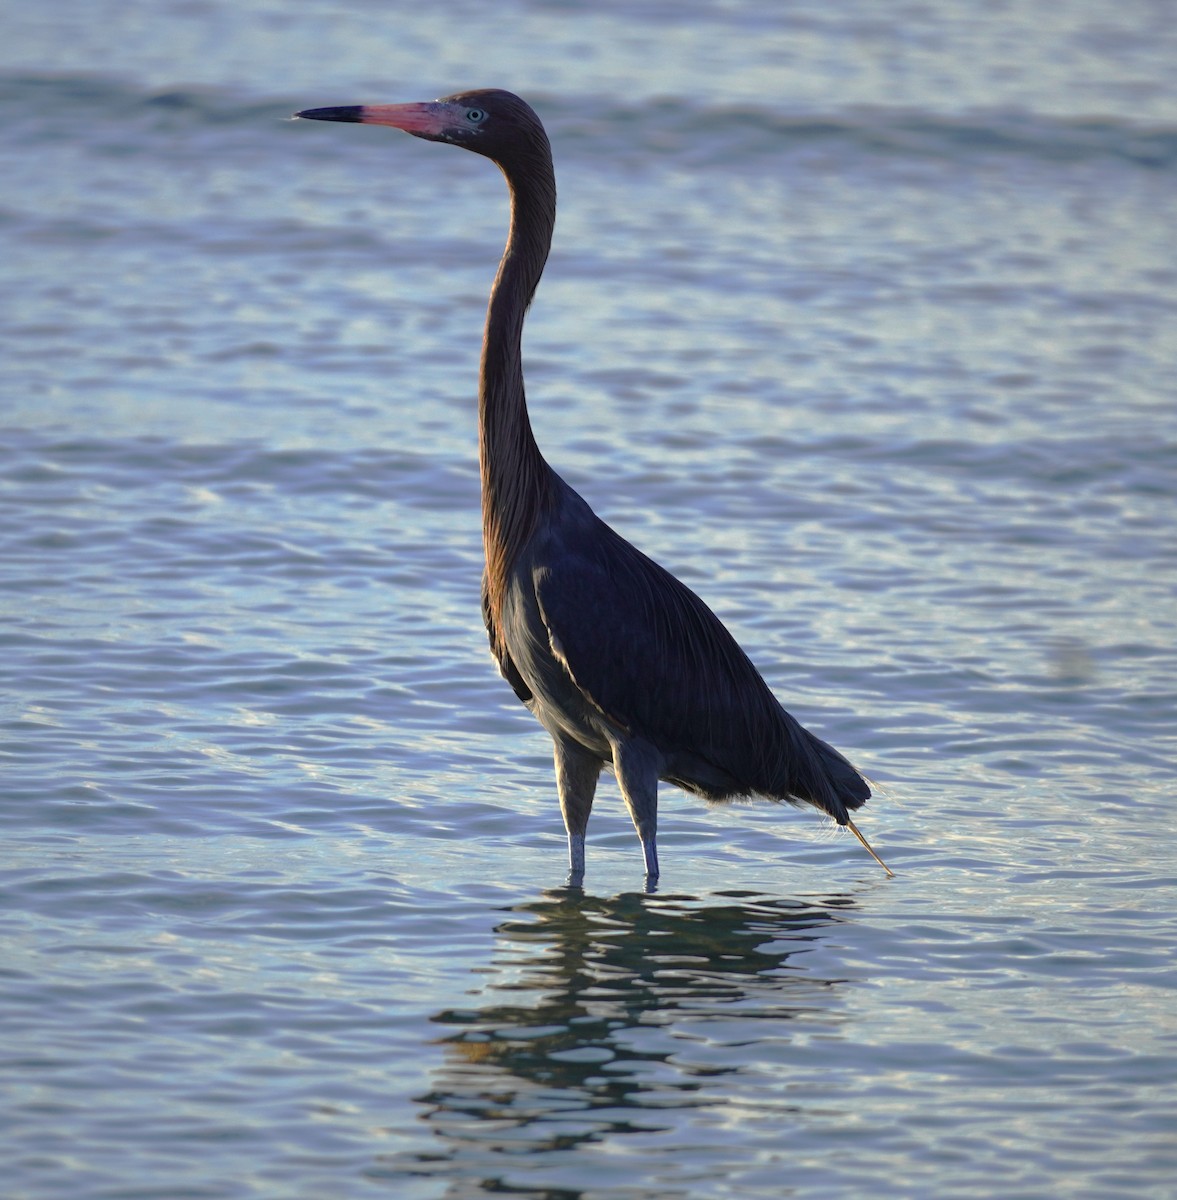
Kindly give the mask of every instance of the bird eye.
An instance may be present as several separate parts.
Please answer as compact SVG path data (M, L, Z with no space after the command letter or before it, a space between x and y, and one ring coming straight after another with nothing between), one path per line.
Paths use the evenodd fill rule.
M472 124L478 124L485 120L487 114L484 110L476 108L468 109L465 115L468 122Z

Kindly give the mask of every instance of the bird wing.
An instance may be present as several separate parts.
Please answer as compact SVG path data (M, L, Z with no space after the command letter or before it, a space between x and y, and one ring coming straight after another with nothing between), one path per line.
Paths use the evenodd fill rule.
M650 740L666 754L684 750L704 759L736 783L731 792L769 791L780 746L782 717L791 722L749 659L714 613L686 586L595 517L553 523L542 545L534 546L531 561L532 582L551 649L583 695L617 727Z
M572 493L582 510L571 520L553 521L529 555L531 581L551 652L585 699L622 732L649 740L668 761L667 779L715 800L753 794L812 803L841 823L870 796L869 787L849 761L788 714L725 626L696 594L603 523Z

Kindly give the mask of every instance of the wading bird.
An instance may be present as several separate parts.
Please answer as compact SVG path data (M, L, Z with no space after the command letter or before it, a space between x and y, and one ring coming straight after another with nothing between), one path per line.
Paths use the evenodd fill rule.
M493 653L503 676L553 739L557 790L568 839L570 884L583 881L586 830L600 771L612 768L641 842L648 886L660 875L656 843L658 783L662 779L713 802L752 796L812 805L850 829L890 875L848 815L870 796L868 784L848 760L787 713L724 625L691 590L617 534L547 464L534 439L527 410L521 361L522 326L548 257L555 222L556 192L550 145L541 121L524 101L507 91L485 89L458 93L434 102L318 108L296 113L299 118L391 126L428 140L450 143L490 158L503 171L510 193L510 232L489 301L482 349L478 417L485 567L482 588L483 613Z

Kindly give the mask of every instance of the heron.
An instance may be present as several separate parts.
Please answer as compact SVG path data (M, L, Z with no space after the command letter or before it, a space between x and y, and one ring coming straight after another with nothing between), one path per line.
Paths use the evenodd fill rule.
M505 680L552 738L557 793L567 836L569 885L584 881L586 832L600 773L612 770L640 841L648 888L658 881L657 812L660 780L713 802L757 798L811 805L851 831L888 875L892 874L849 816L871 796L869 784L848 759L789 715L725 625L691 589L613 530L546 461L532 432L525 395L521 345L524 322L549 255L556 216L555 176L549 139L538 116L526 102L509 91L477 88L423 103L349 105L303 110L296 118L386 126L475 152L495 162L505 177L511 202L507 241L489 297L482 344L478 401L478 434L483 544L482 613L494 658Z

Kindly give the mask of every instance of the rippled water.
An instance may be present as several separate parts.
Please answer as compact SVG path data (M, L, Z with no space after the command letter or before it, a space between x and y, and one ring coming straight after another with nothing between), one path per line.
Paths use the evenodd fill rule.
M453 3L431 13L342 1L306 11L272 2L65 3L23 11L0 49L0 677L3 1158L11 1197L539 1197L550 1200L782 1196L1166 1196L1177 1173L1177 839L1173 831L1177 302L1175 28L1162 4L865 5ZM856 759L881 786L860 819L896 879L810 813L751 806L712 811L664 787L662 890L643 893L639 849L611 782L597 799L584 892L563 889L564 847L546 739L492 669L481 628L473 392L482 314L507 215L501 180L482 160L379 130L286 122L306 105L427 98L465 85L506 85L529 96L550 127L561 190L560 226L526 340L533 421L549 458L607 519L695 587L728 621L792 711Z

